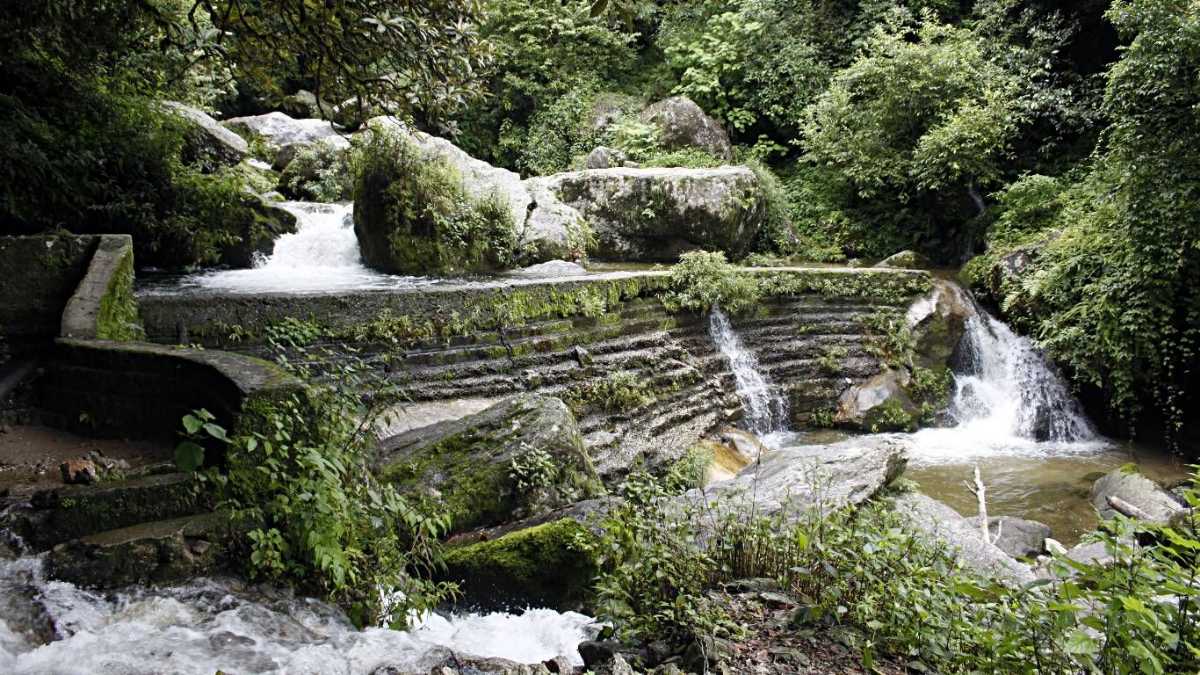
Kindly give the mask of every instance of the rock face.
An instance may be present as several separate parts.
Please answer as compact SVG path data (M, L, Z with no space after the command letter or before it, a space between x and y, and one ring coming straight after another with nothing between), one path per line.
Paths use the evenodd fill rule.
M518 239L524 261L533 262L560 259L580 259L586 255L591 233L590 227L582 214L574 208L563 203L550 187L550 181L543 178L531 178L522 183L530 198L528 213L519 229Z
M722 167L713 169L653 168L645 169L620 168L563 173L537 180L564 203L578 211L590 225L596 237L596 255L604 259L637 261L674 261L680 253L699 248L725 251L733 260L748 253L766 216L766 198L755 174L747 167Z
M837 424L874 432L905 428L918 409L906 390L912 379L905 369L886 369L861 384L848 388L839 399L838 408L834 420Z
M640 119L657 127L659 131L659 144L666 149L697 148L725 161L732 160L732 147L728 135L722 127L689 98L682 96L676 96L651 105L640 114Z
M1147 516L1146 521L1156 524L1167 524L1174 513L1182 509L1179 503L1163 488L1138 472L1119 468L1102 477L1093 484L1091 495L1091 502L1103 519L1114 518L1120 512L1113 505L1111 499L1121 500L1139 510Z
M541 514L603 493L603 487L583 446L575 417L561 400L545 396L517 395L476 414L409 431L382 442L381 477L398 485L405 492L435 499L452 519L455 532Z
M824 513L860 503L872 497L902 474L907 463L907 448L901 441L879 437L863 437L825 446L803 446L789 447L764 454L757 466L748 467L734 479L713 484L701 492L704 498L725 508L732 507L742 511L741 498L751 498L756 513L766 516L782 513L796 516L814 509ZM693 501L701 491L692 491L680 499Z
M1045 552L1047 539L1051 534L1051 528L1043 523L1007 516L989 517L988 530L994 538L999 533L999 538L995 540L995 546L1014 558L1033 558ZM978 530L981 519L977 516L967 520Z
M1031 568L1017 561L996 546L984 541L977 525L964 518L950 507L943 503L918 492L908 492L894 498L894 510L905 518L913 531L932 545L952 552L966 567L983 576L1014 585L1022 585L1033 581L1035 576Z
M207 171L214 171L223 166L234 166L245 158L249 151L247 142L235 133L222 126L213 118L199 109L175 102L164 102L163 107L185 123L187 129L183 151L183 161L190 163L198 163Z

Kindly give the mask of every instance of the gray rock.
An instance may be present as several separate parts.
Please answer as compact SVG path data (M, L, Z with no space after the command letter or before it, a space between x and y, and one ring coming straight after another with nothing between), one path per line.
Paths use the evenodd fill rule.
M583 276L588 274L587 270L577 263L563 260L553 260L540 263L516 270L510 271L507 275L522 278L553 278Z
M596 252L604 259L640 261L674 261L681 252L699 248L724 251L734 260L748 253L766 216L766 197L756 175L747 167L722 167L711 169L660 168L642 169L617 168L563 173L537 180L565 204L577 210L590 225L596 238Z
M693 503L700 497L720 507L741 510L751 508L742 501L751 500L755 513L766 516L782 513L796 517L812 510L827 513L860 503L872 497L902 474L907 463L907 447L901 440L884 437L865 437L850 439L836 444L788 447L762 455L758 464L749 466L731 480L714 483L703 490L693 490L679 498L685 503Z
M906 323L914 339L914 360L916 365L925 368L934 368L947 366L964 334L967 320L978 314L975 304L965 291L953 282L939 279L934 281L934 287L930 294L914 302L907 311Z
M1149 522L1157 524L1167 524L1174 513L1182 509L1170 493L1157 484L1136 471L1130 471L1123 468L1119 468L1102 477L1094 483L1091 492L1091 501L1103 519L1113 518L1118 512L1109 502L1109 498L1117 498L1132 505L1149 516Z
M268 158L275 165L276 154L283 147L298 143L311 143L320 139L341 136L339 130L327 120L310 118L298 119L281 112L272 112L261 115L248 116L229 119L223 123L225 127L245 136L261 138L273 155Z
M316 118L329 119L334 111L334 106L327 102L319 101L316 95L309 90L301 89L283 98L281 106L286 114L299 118Z
M933 546L946 549L954 555L969 569L980 575L1005 583L1018 586L1031 582L1036 578L1031 568L1017 561L998 547L984 541L979 528L945 504L918 492L908 492L893 498L894 510L905 519L913 532Z
M907 388L911 381L909 373L903 369L886 369L867 380L845 390L839 399L838 408L834 420L837 424L873 432L907 429L918 409L908 394Z
M722 127L689 98L682 96L675 96L656 103L645 109L639 116L642 121L657 126L659 131L659 144L666 149L697 148L725 161L732 160L732 147L728 135Z
M382 441L380 466L381 478L397 485L403 492L439 500L457 532L538 515L603 493L603 487L583 445L577 422L565 404L558 398L521 394L504 400L479 413L409 431Z
M585 169L603 169L619 167L623 166L629 157L622 151L604 146L598 146L591 151L585 158Z
M903 250L888 257L876 264L875 267L882 268L915 269L932 269L933 265L926 257L921 254L911 250Z
M275 155L271 168L277 171L284 171L301 151L319 145L330 154L336 156L344 155L351 148L351 143L346 137L338 135L319 138L313 141L304 141L288 143L279 148Z
M583 215L577 210L562 202L554 190L550 189L550 180L542 178L531 178L522 183L529 196L531 203L527 216L518 229L522 261L528 263L557 259L580 259L586 256L590 229Z
M1050 537L1051 531L1049 526L1039 522L1006 516L990 517L988 525L992 537L1000 536L994 542L997 547L1014 558L1034 558L1046 551L1046 539ZM977 516L967 520L978 530L981 517Z
M206 113L196 108L176 102L163 102L162 107L184 122L187 128L183 150L183 161L190 163L199 163L206 171L213 171L223 166L232 166L238 164L249 152L248 144L244 139L223 126Z

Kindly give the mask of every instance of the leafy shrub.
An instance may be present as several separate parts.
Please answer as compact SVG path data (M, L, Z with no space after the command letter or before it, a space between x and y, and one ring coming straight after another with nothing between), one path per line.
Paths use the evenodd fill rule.
M414 614L430 610L455 594L455 586L430 580L442 561L438 538L450 527L447 517L420 511L389 485L376 481L371 464L375 448L374 425L400 393L376 379L362 364L348 363L330 375L333 382L251 410L252 422L243 422L237 434L229 435L204 410L184 418L186 440L177 452L182 468L194 469L203 457L198 441L203 437L221 442L223 462L198 474L219 495L218 509L247 530L246 568L251 578L290 583L338 602L358 625L405 626ZM307 360L304 349L293 343L286 346L300 364ZM283 363L307 380L313 374L285 359Z
M507 201L497 193L478 200L467 192L458 171L444 159L426 157L409 139L379 129L352 158L356 223L365 224L371 236L359 238L366 259L393 272L408 274L439 274L499 270L511 266L517 243L515 228Z
M323 202L334 202L346 200L352 196L353 186L347 151L338 150L328 143L318 142L302 148L284 169L279 178L280 191L292 199Z
M655 395L635 372L621 370L613 372L602 378L589 380L570 389L566 398L573 410L580 412L584 407L593 405L609 412L628 412L649 405L657 399Z
M755 278L740 271L726 260L723 252L694 251L682 255L679 262L671 268L671 290L662 296L663 304L671 311L689 310L699 312L707 312L718 306L735 313L745 310L755 305L760 299L762 292Z

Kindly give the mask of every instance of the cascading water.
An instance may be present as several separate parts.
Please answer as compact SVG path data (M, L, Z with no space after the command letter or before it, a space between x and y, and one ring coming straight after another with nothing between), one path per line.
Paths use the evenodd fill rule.
M954 375L954 390L948 413L953 427L923 430L914 435L916 460L939 456L953 458L997 454L1055 455L1090 452L1107 446L1106 440L1099 436L1056 369L1030 339L1015 334L1011 329L965 298L976 312L966 320L964 335L958 349L958 362Z
M361 261L360 251L352 220L352 205L303 202L280 202L280 206L297 217L297 232L279 236L271 255L257 260L255 266L249 269L206 272L185 278L179 286L239 293L286 292L291 293L308 293L395 287L399 285L418 285L429 282L420 278L385 275L367 268Z
M325 603L230 580L197 580L175 588L135 588L114 594L94 594L67 583L46 581L38 557L0 560L0 672L18 674L56 674L127 675L159 673L210 675L215 672L310 674L366 674L388 665L402 672L427 672L450 651L533 664L562 654L582 666L576 645L595 636L600 628L587 616L541 609L519 614L430 616L409 632L380 628L356 630L340 611Z
M751 431L760 436L787 431L789 415L788 402L759 369L755 356L744 347L727 316L717 307L713 307L709 317L708 334L728 362L735 378L736 391L744 406L746 427Z

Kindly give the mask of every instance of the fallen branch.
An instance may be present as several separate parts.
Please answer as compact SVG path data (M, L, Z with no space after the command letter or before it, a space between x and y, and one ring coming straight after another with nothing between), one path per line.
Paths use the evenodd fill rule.
M999 539L1002 532L1003 522L998 522L998 529L995 537L991 537L989 526L989 518L987 513L986 498L986 488L982 480L980 470L977 465L974 469L974 484L964 482L968 490L977 496L978 502L978 507L980 522L981 534L985 543L994 545Z
M1146 521L1154 520L1150 514L1138 507L1116 496L1111 495L1107 497L1107 503L1114 509L1120 513L1128 517Z

